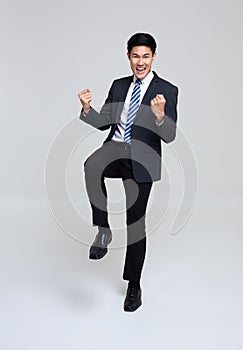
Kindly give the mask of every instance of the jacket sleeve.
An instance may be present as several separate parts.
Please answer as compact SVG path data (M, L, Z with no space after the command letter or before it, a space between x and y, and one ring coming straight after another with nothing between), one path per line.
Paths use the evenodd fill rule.
M173 141L175 139L176 135L177 112L178 88L176 87L172 87L174 88L170 92L166 97L165 112L164 122L160 126L156 124L156 132L162 139L165 143L169 143Z
M101 109L98 113L92 106L88 114L86 116L83 112L83 107L79 115L79 119L102 131L110 128L110 127L112 123L112 103L113 99L114 81L110 89L107 97L104 104Z

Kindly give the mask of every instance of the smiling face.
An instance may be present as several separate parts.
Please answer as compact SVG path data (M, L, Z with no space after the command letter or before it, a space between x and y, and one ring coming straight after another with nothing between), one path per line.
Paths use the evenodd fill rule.
M152 64L156 56L156 53L153 54L151 48L146 46L135 46L131 49L131 53L127 53L130 63L131 68L133 72L137 79L142 79L146 77L147 75L151 70Z

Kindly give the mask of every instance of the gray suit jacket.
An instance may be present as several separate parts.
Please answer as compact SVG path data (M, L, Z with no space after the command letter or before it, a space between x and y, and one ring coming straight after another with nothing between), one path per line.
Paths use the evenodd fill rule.
M132 126L131 135L131 154L133 173L134 177L137 182L146 182L157 181L161 179L161 139L166 143L170 143L175 139L176 133L177 111L177 106L178 88L167 81L161 78L154 72L154 76L144 96ZM105 130L110 128L110 132L104 143L110 141L120 120L120 118L128 90L133 79L133 76L130 76L118 79L113 82L108 94L107 98L99 113L91 107L90 111L86 117L83 115L82 110L79 118L85 122L100 130ZM150 102L157 94L163 94L166 100L165 109L165 115L163 124L159 127L156 123L156 118L150 107Z

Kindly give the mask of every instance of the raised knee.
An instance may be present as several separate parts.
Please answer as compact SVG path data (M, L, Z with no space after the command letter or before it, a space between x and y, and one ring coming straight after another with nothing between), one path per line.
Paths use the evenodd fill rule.
M102 164L97 158L97 157L90 156L85 160L84 165L84 170L87 174L87 172L91 173L98 172L102 171Z

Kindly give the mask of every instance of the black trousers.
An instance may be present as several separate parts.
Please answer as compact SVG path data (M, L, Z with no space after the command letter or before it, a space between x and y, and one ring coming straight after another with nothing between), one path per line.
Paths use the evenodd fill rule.
M87 158L84 164L86 188L92 210L93 226L98 226L106 228L109 227L107 207L107 192L104 178L122 178L126 196L126 213L127 235L127 242L126 255L123 275L123 279L135 282L140 280L146 252L146 239L145 220L147 203L153 182L145 182L139 183L135 181L132 171L132 163L130 153L130 146L126 143L112 140L105 143Z

